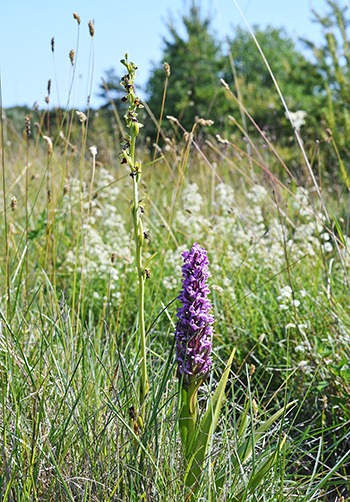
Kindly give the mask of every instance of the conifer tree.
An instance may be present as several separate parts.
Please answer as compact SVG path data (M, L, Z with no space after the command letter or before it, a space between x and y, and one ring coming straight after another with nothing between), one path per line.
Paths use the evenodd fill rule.
M171 71L165 105L165 114L175 115L186 129L191 129L196 117L214 120L216 125L222 121L222 107L225 100L224 94L220 84L219 79L222 74L224 63L221 44L216 38L212 31L209 17L203 17L199 5L193 1L188 14L183 15L182 20L184 35L180 35L180 30L176 27L171 17L167 25L170 36L164 39L163 61L158 64L154 64L147 87L148 103L154 115L159 117L162 100L162 91L165 77L162 62L166 62L170 64Z

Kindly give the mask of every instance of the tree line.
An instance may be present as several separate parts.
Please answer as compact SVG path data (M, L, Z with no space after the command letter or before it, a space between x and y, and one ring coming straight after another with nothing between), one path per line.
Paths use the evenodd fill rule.
M193 1L188 12L181 17L181 30L171 17L167 25L168 34L163 40L163 52L161 61L153 65L146 88L147 103L155 117L159 117L161 111L165 78L163 62L169 63L171 70L166 96L163 116L170 115L176 116L187 131L191 129L196 118L203 117L214 121L212 132L229 133L238 127L232 122L232 115L240 122L240 107L234 99L230 98L220 83L223 78L259 127L269 139L286 146L293 135L291 124L285 115L283 106L268 69L249 31L240 27L234 28L231 36L224 40L219 40L212 28L210 19L204 15L198 3ZM253 31L289 108L293 112L300 110L306 111L305 120L301 133L306 145L311 147L316 141L330 142L329 156L335 147L347 160L350 155L350 122L349 109L350 97L349 12L347 7L342 7L337 1L325 0L326 11L323 15L312 9L313 20L322 27L322 41L318 45L309 40L301 39L304 50L300 50L285 30L268 26L265 30L253 25ZM108 98L105 88L101 85L101 95L105 100L105 107L110 106L110 95L114 97L117 108L121 110L119 79L113 69L107 72L106 81L111 93ZM247 128L252 134L255 128L247 119ZM151 128L147 133L152 134Z

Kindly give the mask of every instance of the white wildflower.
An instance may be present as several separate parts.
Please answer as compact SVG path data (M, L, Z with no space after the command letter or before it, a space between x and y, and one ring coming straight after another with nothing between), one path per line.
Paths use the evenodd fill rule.
M307 116L307 112L302 110L298 110L295 112L289 112L289 115L286 111L286 117L290 119L292 123L294 128L298 131L300 131L300 129L305 123L305 117Z
M328 253L332 251L333 249L333 247L331 243L329 242L327 242L322 245L323 250Z
M83 123L87 120L87 116L82 112L78 111L76 111L76 113L78 116L80 121Z
M91 153L91 154L94 158L97 154L97 150L96 146L91 146L89 149Z

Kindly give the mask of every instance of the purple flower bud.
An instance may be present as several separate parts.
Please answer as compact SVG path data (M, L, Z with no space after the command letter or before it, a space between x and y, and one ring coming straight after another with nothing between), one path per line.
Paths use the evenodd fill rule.
M191 250L183 253L184 263L182 268L183 288L178 298L183 306L178 309L177 315L178 319L175 332L176 342L176 359L178 366L177 377L183 379L184 387L199 379L205 379L212 363L210 355L212 347L213 325L213 317L209 312L213 306L207 296L210 292L206 282L210 275L208 271L209 259L208 261L206 250L195 243Z

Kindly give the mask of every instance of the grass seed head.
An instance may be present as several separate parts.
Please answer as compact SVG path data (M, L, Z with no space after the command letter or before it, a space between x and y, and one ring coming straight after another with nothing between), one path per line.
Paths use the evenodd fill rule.
M166 62L164 62L164 66L163 64L165 74L167 78L169 78L171 73L170 70L170 65Z
M29 115L26 115L25 120L26 135L28 139L30 138L31 134L31 130L30 119Z
M50 96L51 88L51 79L49 79L48 82L47 88L48 96Z
M16 209L17 205L17 199L14 195L11 200L11 205L10 203L11 209L13 212Z
M50 155L53 151L53 146L51 138L47 136L43 135L43 139L46 141L47 145L48 152Z
M265 334L264 332L263 335L262 333L259 337L258 342L259 343L261 344L264 340L266 335Z
M91 37L94 37L94 33L95 33L94 29L94 25L92 21L90 19L88 24L89 28L89 32Z
M73 50L72 49L69 53L69 57L71 62L72 67L74 64L75 51Z
M202 118L199 118L197 121L198 124L202 126L210 126L214 124L215 123L211 120L206 120Z
M51 40L51 49L53 53L54 51L54 37L52 37Z
M80 17L77 13L73 13L73 18L77 20L78 25L80 25L81 21Z

